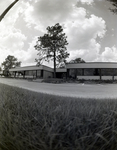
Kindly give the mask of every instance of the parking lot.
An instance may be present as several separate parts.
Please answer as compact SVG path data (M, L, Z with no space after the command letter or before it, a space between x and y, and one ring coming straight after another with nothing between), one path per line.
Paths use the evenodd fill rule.
M0 83L7 84L13 86L14 86L26 89L33 91L46 93L51 94L72 97L76 97L93 98L117 98L117 84L87 84L65 83L57 84L45 83L29 81L21 79L14 79L0 78Z

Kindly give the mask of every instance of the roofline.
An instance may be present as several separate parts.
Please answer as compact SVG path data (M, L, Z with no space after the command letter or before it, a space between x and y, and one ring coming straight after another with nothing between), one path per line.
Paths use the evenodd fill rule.
M23 66L10 68L10 69L21 68L34 67L38 67L42 66L43 67L47 67L52 69L54 69L50 67L45 65L34 65L30 66Z
M117 64L117 62L80 62L78 63L65 63L68 64L86 64L99 63L106 63L113 64Z
M84 62L80 63L66 63L66 65L69 64L86 64L99 63L107 63L111 64L109 63L113 64L117 64L117 62ZM51 67L44 65L33 65L31 66L24 66L11 68L10 69L20 68L31 67L38 67L42 66L47 67L53 69L53 67ZM56 68L59 69L64 69L62 68Z

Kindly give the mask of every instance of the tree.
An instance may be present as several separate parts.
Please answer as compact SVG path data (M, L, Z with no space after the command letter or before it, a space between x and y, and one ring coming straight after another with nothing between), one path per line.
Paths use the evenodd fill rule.
M9 70L10 69L16 67L20 67L21 66L21 62L20 61L18 62L17 58L13 57L15 56L8 55L4 62L2 63L3 69L3 73L5 76L9 76L10 75Z
M8 12L19 0L15 0L14 2L10 4L0 16L0 22Z
M106 1L110 1L114 7L115 8L110 8L111 11L117 14L117 0L108 0Z
M72 60L69 62L67 63L85 63L85 61L84 60L80 58L75 58L77 59Z
M85 61L84 60L80 58L75 58L77 59L70 60L69 62L65 62L68 63L85 63ZM65 68L66 64L63 62L64 63L59 64L58 68Z
M39 65L44 61L42 60L49 62L51 60L53 61L54 65L54 79L56 76L56 67L58 64L56 63L66 62L66 58L70 57L69 56L69 53L67 51L66 45L68 45L68 43L66 39L67 38L65 34L64 32L63 34L63 31L62 26L58 23L56 24L55 25L50 27L49 25L47 28L47 34L45 34L42 36L38 37L38 40L35 46L35 48L38 52L38 59L35 59L37 63L37 65Z

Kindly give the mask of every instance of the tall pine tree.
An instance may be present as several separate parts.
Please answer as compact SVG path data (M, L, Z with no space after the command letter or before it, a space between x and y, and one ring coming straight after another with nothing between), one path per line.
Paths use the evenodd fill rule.
M35 46L35 48L38 52L38 57L39 58L35 59L38 65L39 65L44 61L42 60L49 62L51 60L53 61L54 65L54 79L56 76L56 69L57 63L59 63L66 62L66 58L70 57L69 56L69 53L67 51L66 45L68 45L67 38L65 34L64 32L63 34L63 29L61 25L58 23L56 24L55 25L50 27L49 25L47 28L47 34L45 34L42 36L38 37L38 40Z

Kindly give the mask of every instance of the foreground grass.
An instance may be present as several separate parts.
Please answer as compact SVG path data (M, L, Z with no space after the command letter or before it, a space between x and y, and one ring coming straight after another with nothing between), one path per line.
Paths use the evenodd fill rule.
M33 92L1 84L0 85L0 150L117 150L117 100L112 99L104 100L74 98L64 97L60 97L38 93Z

